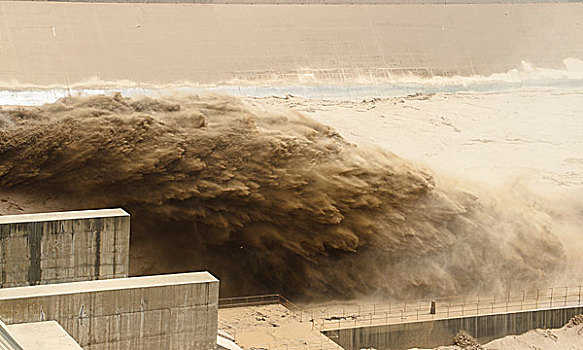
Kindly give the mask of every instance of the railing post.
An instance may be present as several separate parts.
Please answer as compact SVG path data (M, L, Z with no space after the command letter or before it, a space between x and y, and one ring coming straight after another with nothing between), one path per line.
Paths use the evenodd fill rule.
M550 288L551 292L550 297L550 306L548 307L552 308L553 302L553 298L554 288Z
M386 312L386 322L388 325L389 316L389 312Z
M495 292L493 296L492 307L492 313L494 313L494 305L496 302L496 296Z
M538 309L539 292L539 291L537 288L536 293L535 309Z
M581 305L581 297L582 287L580 284L579 289L578 300L578 304Z
M450 314L450 307L448 304L447 309L447 318L449 318Z
M480 296L478 293L477 298L477 316L479 313L479 308L480 300Z
M564 301L564 305L565 307L567 303L568 287L565 287L565 294Z

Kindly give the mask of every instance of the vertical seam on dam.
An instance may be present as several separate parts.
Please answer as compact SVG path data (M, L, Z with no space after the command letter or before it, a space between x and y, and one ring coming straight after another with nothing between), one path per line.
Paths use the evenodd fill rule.
M10 235L11 225L1 225L0 228L1 250L2 248L1 260L2 268L1 275L0 288L4 288L6 285L6 264L7 242L8 238Z
M28 273L28 282L32 285L37 285L41 280L42 271L41 270L41 242L43 222L36 222L31 225L32 229L30 233L27 237L27 240L30 257L30 263Z
M102 224L102 220L98 219L92 220L95 224L96 245L95 264L95 270L94 274L97 280L98 278L99 280L100 272L100 266L101 262L100 257L101 252L100 247L101 240Z
M117 236L120 219L117 217L114 218L113 235L113 267L112 272L114 279L117 275L116 270L116 266L117 260L116 262L117 252Z

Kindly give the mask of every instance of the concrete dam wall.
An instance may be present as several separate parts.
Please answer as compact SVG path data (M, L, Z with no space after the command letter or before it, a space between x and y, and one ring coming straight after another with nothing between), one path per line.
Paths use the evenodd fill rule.
M2 288L41 284L58 283L113 278L127 277L129 270L129 251L130 217L123 209L106 209L72 212L61 212L41 214L9 215L0 217L0 254L1 258L0 269L0 282Z
M371 348L387 350L392 349L406 349L415 347L426 348L432 348L445 345L451 345L456 334L461 330L468 332L483 344L495 339L510 335L518 335L537 328L560 328L572 317L583 312L583 307L579 306L505 313L455 318L379 326L364 327L325 331L324 333L346 350L356 350L366 348Z
M111 88L161 86L168 88L176 86L258 86L345 84L381 84L412 75L420 77L490 75L520 68L524 61L535 67L563 69L566 58L583 59L583 7L581 3L376 5L256 5L21 2L0 1L0 8L0 90L16 90L39 88Z
M50 320L55 320L86 350L115 350L138 349L148 350L171 349L193 349L210 350L216 348L217 332L218 289L219 281L207 272L190 273L114 279L0 289L0 318L9 325Z

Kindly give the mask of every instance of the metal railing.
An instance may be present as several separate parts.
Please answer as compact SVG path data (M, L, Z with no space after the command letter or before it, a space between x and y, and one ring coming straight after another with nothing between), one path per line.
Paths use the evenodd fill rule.
M219 298L219 308L226 308L239 307L259 305L280 304L293 311L299 308L289 300L283 296L279 294L264 294L266 295L247 296L239 297Z
M419 300L389 303L353 304L338 304L317 308L299 310L297 314L301 322L311 322L313 327L321 331L375 325L411 322L426 320L482 315L508 312L576 306L583 306L582 285L576 286L522 291L518 293L447 297L434 299L435 305L435 313L430 313L431 301L423 301Z
M529 290L513 293L467 296L452 296L427 300L412 300L399 302L377 303L343 303L314 308L301 308L280 294L271 294L241 297L219 298L219 308L226 308L280 304L289 309L300 322L311 322L312 328L321 332L338 329L429 320L492 314L509 312L566 307L583 306L583 285ZM290 342L265 344L259 347L255 346L252 348L272 350L289 349L338 349L334 343L312 344L305 340L298 340ZM237 329L223 320L219 318L219 329L228 334L235 340ZM435 302L435 313L431 312L431 303Z

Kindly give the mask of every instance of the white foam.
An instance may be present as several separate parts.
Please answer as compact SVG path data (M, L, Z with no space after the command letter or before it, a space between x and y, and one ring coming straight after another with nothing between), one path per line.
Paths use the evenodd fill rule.
M207 92L214 92L242 96L262 97L267 96L283 96L289 94L311 98L328 98L400 96L416 93L461 92L492 92L543 89L570 89L583 86L583 61L575 58L568 58L563 61L564 69L537 68L525 61L517 68L504 73L498 73L487 76L480 75L447 77L443 76L423 77L412 75L373 82L366 80L357 80L353 84L333 85L312 84L308 85L286 85L282 82L274 82L264 85L254 85L247 81L232 81L224 84L203 86L189 82L180 82L164 85L156 85L127 81L105 81L95 78L68 86L61 85L39 86L15 82L5 83L0 82L0 105L15 105L28 106L54 102L61 98L68 96L109 94L115 92L120 92L125 96L134 97L143 96L158 97L176 94L199 94Z

